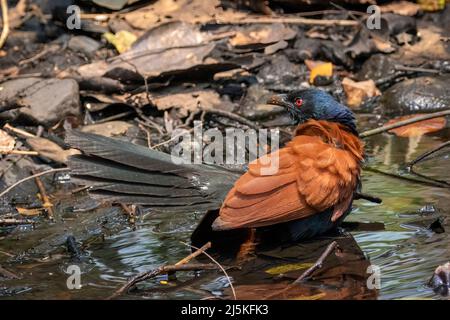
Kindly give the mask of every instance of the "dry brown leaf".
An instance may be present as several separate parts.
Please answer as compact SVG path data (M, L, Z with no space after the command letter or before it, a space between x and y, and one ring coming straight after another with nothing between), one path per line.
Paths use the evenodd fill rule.
M36 208L32 209L31 209L16 207L17 210L20 215L25 216L36 216L40 214L43 209Z
M15 145L15 139L6 132L5 131L0 129L0 152L5 152L13 150Z
M165 96L151 98L152 102L157 106L158 110L166 110L173 107L180 109L180 113L185 116L188 114L188 111L196 111L200 107L204 109L208 109L213 108L222 104L219 94L214 91L210 90L204 90L200 91L194 91L186 93L180 93L172 94Z
M375 84L374 80L369 80L357 82L347 77L342 80L342 85L347 97L347 104L349 107L356 108L360 106L365 99L381 95L381 93Z
M40 156L42 156L59 163L66 163L70 155L80 154L80 150L72 149L65 150L55 143L47 139L39 137L35 137L33 138L29 138L25 141L30 145L32 149L38 152Z
M402 49L401 56L398 58L404 61L412 60L417 63L422 61L441 60L450 60L450 42L442 41L442 34L445 32L441 29L433 26L432 27L422 28L418 28L418 34L421 40L413 45L408 46L404 46ZM419 57L422 60L417 61Z
M292 39L296 36L296 32L293 29L286 27L282 24L272 24L270 25L254 26L250 28L238 31L234 37L230 39L230 44L233 46L243 46L259 44L268 44L275 43L282 40L288 40Z
M435 132L444 129L446 126L447 122L445 117L440 117L438 118L428 119L404 126L390 130L389 132L401 137L411 137L420 136L429 133ZM394 124L400 121L415 118L424 114L414 114L395 118L387 122L386 125Z
M306 65L310 71L310 75L309 82L314 84L314 80L317 76L330 77L333 75L333 64L330 62L307 60L309 59L305 60Z
M415 16L421 8L421 6L415 3L407 1L397 1L399 2L395 2L380 6L381 12L383 13L387 13L391 12L399 15L408 16Z
M125 134L129 128L133 126L133 125L128 123L124 121L111 121L109 122L87 125L81 128L81 132L86 132L93 133L101 135L108 137L110 137L118 135Z

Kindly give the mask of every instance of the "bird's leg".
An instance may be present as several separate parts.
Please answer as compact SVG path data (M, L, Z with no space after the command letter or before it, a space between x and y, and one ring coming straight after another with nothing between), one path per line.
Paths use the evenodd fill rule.
M241 245L236 257L237 263L240 264L249 260L254 256L255 249L257 244L256 239L256 230L255 228L252 228L248 229L248 238Z

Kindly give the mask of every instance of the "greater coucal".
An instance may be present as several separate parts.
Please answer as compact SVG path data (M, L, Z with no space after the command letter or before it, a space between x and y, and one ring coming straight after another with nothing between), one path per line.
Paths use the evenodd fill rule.
M278 157L279 170L269 174L262 170L267 163L260 158L249 164L248 171L243 174L215 165L174 164L170 155L129 143L93 134L74 131L68 133L67 142L74 147L81 150L84 154L71 157L69 165L72 170L72 176L78 183L90 186L89 191L95 197L114 202L140 204L171 212L202 211L220 208L219 215L212 224L213 231L246 228L264 228L280 225L287 226L290 239L296 240L314 237L335 228L351 210L354 194L360 183L360 166L363 159L363 144L358 137L353 112L325 92L317 89L305 89L271 97L267 103L283 106L298 124L293 139L284 147L265 156L271 159Z

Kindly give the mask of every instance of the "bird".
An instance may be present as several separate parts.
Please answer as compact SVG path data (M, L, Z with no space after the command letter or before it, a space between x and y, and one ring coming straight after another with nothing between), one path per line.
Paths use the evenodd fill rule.
M229 230L265 230L282 226L289 240L296 241L313 238L337 228L351 211L353 201L361 188L361 166L364 160L364 144L358 136L355 117L350 109L322 89L308 88L271 96L266 103L283 107L291 117L296 126L292 139L284 146L251 162L245 173L221 166L208 164L190 164L174 162L171 155L127 142L77 130L69 130L66 136L66 142L83 153L70 157L71 176L75 183L88 186L91 196L105 201L137 204L176 214L183 212L218 210L213 219L206 220L213 231L219 232ZM268 160L278 160L278 171L269 173L263 170Z

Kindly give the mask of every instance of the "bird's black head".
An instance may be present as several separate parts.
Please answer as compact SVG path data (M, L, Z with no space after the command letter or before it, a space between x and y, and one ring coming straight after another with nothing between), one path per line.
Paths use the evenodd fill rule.
M306 89L293 91L287 94L281 94L272 96L266 103L282 106L286 109L297 123L303 123L310 119L331 121L340 123L344 125L352 132L357 134L355 120L353 112L347 107L341 104L337 101L329 94L324 91L317 89Z

